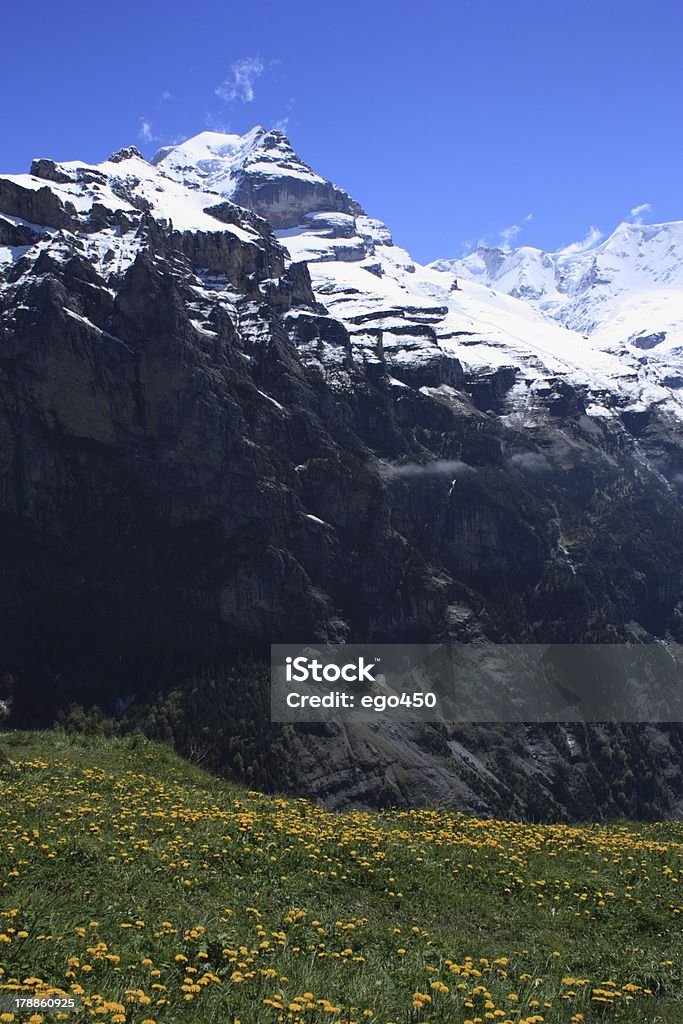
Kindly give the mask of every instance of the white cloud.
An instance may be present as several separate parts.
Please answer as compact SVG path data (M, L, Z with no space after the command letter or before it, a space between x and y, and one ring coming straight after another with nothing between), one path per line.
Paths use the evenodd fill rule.
M636 224L643 224L643 214L649 213L653 210L651 204L646 202L636 206L630 211L630 216Z
M236 62L231 66L232 77L223 81L215 90L216 95L225 101L231 103L236 101L245 102L251 102L255 99L254 83L264 70L264 65L259 57L247 57Z
M571 243L559 251L560 254L567 255L577 254L585 252L594 247L600 240L603 236L603 232L592 225L583 240Z
M511 243L521 230L521 225L513 224L501 230L499 237L499 243L501 248L508 249L511 247Z
M284 134L286 134L288 127L290 118L288 116L283 118L276 122L273 126L274 129L278 130Z
M521 224L514 224L502 229L499 235L499 244L502 249L510 249L512 241L517 237L527 223L533 219L533 214L529 213L523 220Z
M153 142L157 138L152 131L152 127L150 123L144 119L141 119L140 126L138 133L138 138L147 143Z
M459 460L439 460L423 463L410 462L404 463L380 463L379 468L380 475L386 478L432 476L452 476L456 474L476 473L476 468Z
M483 236L479 238L476 243L472 240L463 241L461 256L464 257L476 249L497 247L505 251L509 251L514 240L531 220L533 220L533 213L528 213L519 224L512 224L500 230L496 238L492 235Z
M164 90L160 97L162 101L169 101L175 99L174 95L168 90Z

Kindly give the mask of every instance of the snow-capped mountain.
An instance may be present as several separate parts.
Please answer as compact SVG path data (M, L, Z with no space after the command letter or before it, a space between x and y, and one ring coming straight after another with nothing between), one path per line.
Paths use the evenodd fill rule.
M158 151L153 160L163 173L187 185L217 192L258 213L268 213L270 223L278 229L298 223L305 214L315 209L339 209L349 213L362 212L346 193L316 173L297 156L285 135L277 130L267 131L259 125L243 136L205 131L175 146L165 147Z
M213 191L186 187L155 169L133 146L116 152L109 160L94 166L78 161L58 163L47 160L34 160L30 174L0 175L0 265L10 283L17 277L10 268L25 269L28 260L48 251L54 259L60 252L71 253L74 235L79 234L78 250L105 279L122 275L146 246L146 227L151 221L175 233L181 250L191 235L216 236L214 256L207 254L207 268L220 264L229 248L241 243L260 244L265 233L271 233L268 226Z
M258 128L242 137L206 132L177 146L162 149L153 162L166 173L187 184L212 188L256 210L273 224L293 259L307 262L317 297L349 330L356 351L371 362L379 344L400 382L413 365L438 365L455 358L473 373L506 374L511 384L507 412L517 415L564 378L583 389L592 413L609 417L618 408L637 412L656 404L682 416L683 402L678 390L683 380L683 222L649 227L626 224L591 252L547 254L527 247L512 252L483 248L461 261L440 260L426 267L416 264L405 250L395 245L387 226L367 215L345 191L321 178L297 157L284 135Z
M206 268L216 273L226 266L226 250L238 242L251 242L257 261L260 241L271 225L282 248L273 283L288 263L306 263L321 311L345 325L356 357L368 365L388 365L398 388L420 377L422 386L438 388L443 401L459 403L452 384L459 373L490 382L498 412L520 419L561 392L565 383L580 390L588 414L607 418L658 407L681 418L683 411L683 222L653 226L625 224L593 250L550 254L526 247L514 250L482 249L463 259L420 266L393 239L388 226L368 215L343 189L322 177L300 159L283 133L257 127L243 136L206 132L158 152L150 164L132 147L99 165L35 160L31 174L0 177L0 196L14 197L6 209L20 210L22 217L4 216L6 246L0 249L0 262L7 266L21 256L20 235L55 254L59 234L85 220L89 228L81 243L85 255L104 277L124 273L144 245L139 232L129 230L147 217L171 228L181 251L197 244L192 235L221 240L207 243ZM290 310L288 321L293 338L308 359L333 362L339 358L337 347L308 338L307 313ZM275 286L264 278L261 293Z
M439 259L429 266L465 281L476 282L521 299L548 318L589 337L592 345L631 361L638 361L645 350L648 362L660 363L662 381L666 380L670 367L674 377L683 357L683 221L650 225L624 222L605 240L586 249L571 246L553 254L528 246L508 250L482 247L462 259Z

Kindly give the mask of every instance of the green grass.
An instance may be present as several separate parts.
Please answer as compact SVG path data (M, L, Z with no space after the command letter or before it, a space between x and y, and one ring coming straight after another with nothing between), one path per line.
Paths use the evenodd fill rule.
M683 1023L681 823L572 826L484 822L440 810L334 814L303 801L253 794L199 771L163 748L136 737L120 740L71 737L58 733L5 733L0 748L16 763L0 765L0 985L26 991L58 989L81 996L85 1005L62 1019L165 1024L271 1024L281 1023L434 1024L608 1021Z

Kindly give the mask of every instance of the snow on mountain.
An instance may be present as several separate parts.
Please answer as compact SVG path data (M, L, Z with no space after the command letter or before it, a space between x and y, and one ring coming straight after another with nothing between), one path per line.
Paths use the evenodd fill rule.
M259 242L259 231L231 210L222 195L195 187L189 188L162 173L144 159L133 146L116 154L96 166L77 161L60 163L44 160L35 160L30 174L0 175L0 198L5 199L1 208L21 210L24 218L0 212L0 270L8 268L23 256L49 249L53 259L58 257L60 237L68 253L75 232L79 233L78 247L103 277L124 272L145 244L140 228L146 216L179 233L201 232L227 234L243 242ZM12 244L11 226L16 230L23 228L26 244Z
M249 172L265 176L288 177L322 184L325 180L316 174L296 156L284 135L278 132L268 132L259 125L243 136L205 131L175 146L165 147L158 151L152 161L168 175L189 184L199 185L231 196L238 188L244 174Z
M343 191L316 173L297 156L285 135L277 130L267 131L259 125L243 136L204 132L176 146L164 147L153 157L153 163L169 176L191 187L208 188L231 198L237 203L263 215L267 208L272 225L282 229L297 223L303 214L312 210L339 210L350 213L361 213L360 207Z
M683 407L677 391L679 375L683 376L680 328L683 317L683 224L651 226L622 224L609 239L588 252L547 253L527 247L509 251L482 248L463 260L442 260L423 268L405 250L395 245L387 225L370 217L344 191L321 178L296 155L284 134L257 129L242 137L205 133L159 153L154 163L166 173L195 186L202 184L256 210L273 224L292 259L307 262L317 299L348 328L358 357L372 362L379 348L398 376L409 381L411 364L423 366L456 359L471 373L482 375L504 372L515 382L509 393L510 410L518 411L564 378L583 387L596 414L608 415L612 404L635 409L656 403L678 411Z
M584 251L574 251L573 246L551 254L528 246L510 250L482 247L462 259L437 260L429 266L464 281L477 282L523 300L545 316L589 337L592 345L631 361L659 363L663 380L679 369L683 352L683 221L651 225L623 223L605 240Z
M11 278L11 268L49 248L52 259L76 245L104 278L125 272L145 243L145 219L171 229L179 250L197 255L192 233L202 232L207 274L221 273L226 297L230 290L227 240L253 244L256 267L260 243L269 223L293 263L306 262L320 308L346 326L355 357L367 365L386 365L398 386L430 387L447 403L458 404L463 376L482 382L482 405L522 421L551 396L561 397L564 381L579 390L591 415L611 416L656 405L683 417L683 222L651 226L623 224L604 242L585 252L546 253L527 247L509 251L482 247L468 257L420 266L393 239L388 226L366 214L354 198L303 163L282 133L257 127L243 136L204 132L178 145L161 149L150 164L131 146L98 165L35 160L31 174L0 176L0 208L13 211L0 215L0 274ZM334 365L341 357L331 344L317 344L304 308L286 313L291 337L313 359ZM283 267L273 269L270 282L260 266L261 293L276 286Z
M78 325L88 336L97 337L105 349L132 349L110 322L121 296L132 289L144 294L149 274L168 282L169 294L181 287L187 331L211 347L222 330L233 331L226 324L241 324L242 335L256 338L263 327L257 314L265 298L260 286L264 282L284 304L299 288L307 299L306 281L286 277L286 253L265 221L218 193L179 182L152 165L131 146L96 166L77 161L61 163L41 159L33 162L30 174L0 175L0 335L11 337L25 318L33 315L21 298L42 280L48 290L54 289L55 317ZM169 309L159 304L160 316L174 316L174 303L169 298ZM238 362L249 360L237 347L233 356ZM132 320L143 319L144 299ZM78 284L68 288L54 282L64 279Z

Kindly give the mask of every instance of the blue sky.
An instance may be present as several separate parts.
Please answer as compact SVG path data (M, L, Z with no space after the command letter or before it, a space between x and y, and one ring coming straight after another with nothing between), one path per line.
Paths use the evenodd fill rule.
M584 238L594 229L608 233L635 208L646 222L682 219L683 6L679 0L571 0L410 0L211 1L190 5L172 0L121 0L108 4L64 1L58 4L13 4L3 11L3 75L5 90L0 137L0 170L24 171L34 156L99 161L121 145L134 143L149 157L158 147L210 128L242 133L257 123L284 128L303 159L347 189L371 214L388 222L396 239L421 260L460 254L481 239L557 249Z

